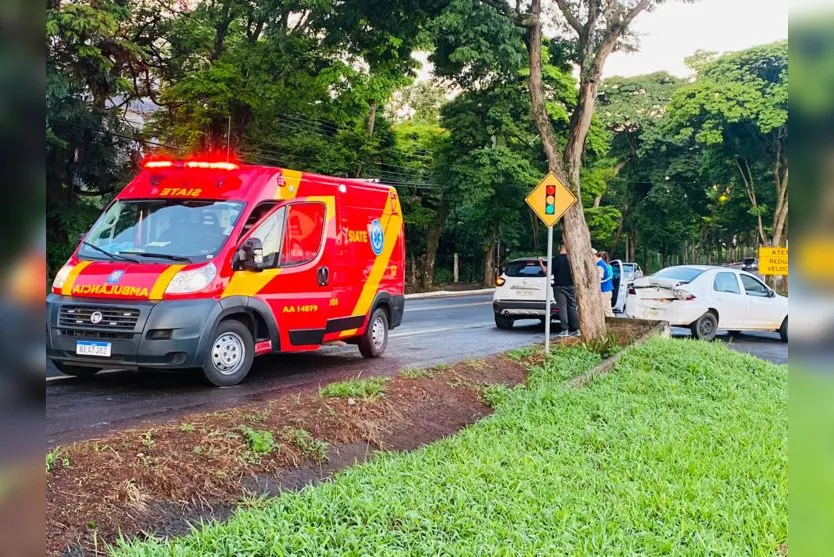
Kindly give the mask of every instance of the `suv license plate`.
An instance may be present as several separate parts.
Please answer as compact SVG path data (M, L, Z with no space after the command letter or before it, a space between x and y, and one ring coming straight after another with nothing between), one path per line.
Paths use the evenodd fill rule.
M107 357L111 357L111 343L107 342L78 341L76 347L76 355Z

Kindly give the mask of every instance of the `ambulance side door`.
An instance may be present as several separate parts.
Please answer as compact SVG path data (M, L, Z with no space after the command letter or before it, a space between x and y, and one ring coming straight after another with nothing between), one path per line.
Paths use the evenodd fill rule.
M329 316L331 312L333 251L335 247L335 236L327 232L332 226L334 204L312 198L291 201L286 207L286 217L278 265L280 273L271 284L273 291L267 293L276 316L282 338L288 337L290 347L283 343L282 349L319 346L324 340Z

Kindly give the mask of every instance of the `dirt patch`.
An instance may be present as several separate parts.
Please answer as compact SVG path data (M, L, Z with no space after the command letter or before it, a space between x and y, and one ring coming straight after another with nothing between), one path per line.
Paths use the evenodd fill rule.
M298 490L368 458L377 451L411 450L456 432L493 411L482 399L482 389L489 384L517 385L526 381L526 368L520 363L502 356L423 371L408 371L385 382L385 395L374 398L323 398L316 392L289 395L211 414L197 414L145 429L135 429L61 448L52 460L47 477L46 518L47 552L52 555L94 555L119 536L176 535L187 533L189 524L202 519L226 519L236 507L260 496L273 496L285 490Z

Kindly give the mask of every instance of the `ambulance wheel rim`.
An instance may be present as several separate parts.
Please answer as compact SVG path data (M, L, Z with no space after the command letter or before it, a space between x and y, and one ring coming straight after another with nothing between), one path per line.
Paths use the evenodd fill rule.
M233 332L225 332L216 339L212 347L212 362L219 372L225 375L231 375L238 371L243 364L245 357L245 350L244 343L241 337Z
M375 348L378 349L382 347L385 341L385 325L384 321L381 317L377 317L374 321L372 329L372 341Z

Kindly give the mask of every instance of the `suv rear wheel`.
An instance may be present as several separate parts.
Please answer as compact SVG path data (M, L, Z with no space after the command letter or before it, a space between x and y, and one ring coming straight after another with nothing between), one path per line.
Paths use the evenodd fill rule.
M511 317L506 317L496 313L495 316L495 323L498 329L510 329L514 326L514 321Z

